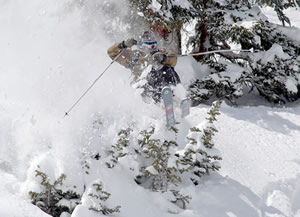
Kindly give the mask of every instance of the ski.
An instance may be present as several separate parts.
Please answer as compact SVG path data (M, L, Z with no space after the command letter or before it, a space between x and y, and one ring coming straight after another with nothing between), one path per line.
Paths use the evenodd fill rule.
M183 118L190 114L190 104L191 102L189 98L186 98L182 100L180 104L181 112L181 118Z
M175 125L176 122L175 119L174 111L173 106L173 95L172 91L170 87L164 87L162 91L162 97L165 109L166 117L166 123L167 128L169 128Z

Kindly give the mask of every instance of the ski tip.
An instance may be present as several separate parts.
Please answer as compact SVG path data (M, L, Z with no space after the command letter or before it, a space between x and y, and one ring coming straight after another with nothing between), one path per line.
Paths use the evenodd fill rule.
M68 112L65 112L64 118L67 116L69 116Z
M167 86L168 87L164 87L161 92L163 96L164 95L170 95L168 94L172 93L172 89L171 88Z

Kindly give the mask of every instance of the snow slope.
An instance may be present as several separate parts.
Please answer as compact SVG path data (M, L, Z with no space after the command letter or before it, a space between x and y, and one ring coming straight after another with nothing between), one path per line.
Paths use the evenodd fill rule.
M21 184L19 182L13 175L4 173L1 170L0 177L0 181L1 185L0 190L1 194L0 201L1 208L0 209L0 216L24 216L29 217L33 216L40 217L45 217L50 216L40 211L40 209L34 206L32 206L30 202L21 199L17 195Z
M248 107L236 109L228 107L225 107L217 124L219 132L217 136L218 143L223 157L221 174L226 175L250 189L269 205L271 205L282 211L287 216L296 216L296 213L300 211L299 172L300 172L299 161L300 157L299 152L300 130L299 119L300 111L299 107L279 109L263 107L252 108Z
M130 87L130 73L115 63L78 106L72 112L69 117L62 119L64 113L88 86L106 67L111 61L106 54L106 50L112 43L100 29L95 30L85 10L76 7L72 1L50 0L41 1L32 0L25 4L22 0L8 1L0 1L0 61L0 217L30 217L49 216L30 203L27 191L38 188L34 171L39 164L53 180L63 173L67 175L66 185L77 185L79 192L83 193L83 184L89 186L94 179L102 179L105 189L111 193L110 204L121 205L121 213L114 215L119 217L160 216L173 216L175 212L182 216L191 217L276 216L300 216L300 142L300 107L285 108L255 107L232 108L223 103L216 127L219 131L216 136L216 148L220 150L223 158L220 172L204 179L200 186L186 185L183 190L193 198L186 210L182 210L166 200L166 195L148 191L135 184L133 175L120 165L112 169L105 168L104 161L90 160L90 176L85 175L81 168L82 152L91 153L103 153L113 142L119 129L135 122L141 130L152 123L165 134L163 113L159 107L144 103L137 92ZM184 146L189 127L195 126L204 120L208 107L203 105L192 109L191 115L180 122L178 140ZM185 85L195 72L205 70L191 59L183 57L176 68ZM88 210L89 202L87 198L75 211L71 217L99 216ZM96 128L90 126L97 117L103 122ZM122 162L126 165L132 162Z

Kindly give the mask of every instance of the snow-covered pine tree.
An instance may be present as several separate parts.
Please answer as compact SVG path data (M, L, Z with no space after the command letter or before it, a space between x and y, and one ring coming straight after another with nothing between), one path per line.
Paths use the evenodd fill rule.
M176 162L177 158L175 155L175 149L178 145L176 141L176 136L178 132L177 128L173 127L170 129L170 133L174 132L175 138L173 139L165 139L155 138L155 127L151 127L148 129L140 132L138 143L141 148L140 154L144 157L144 162L141 164L140 173L136 178L136 182L141 185L154 191L158 192L165 193L167 200L175 204L180 208L185 209L187 203L189 203L192 198L181 191L181 175L177 167Z
M138 183L142 183L141 180L148 180L144 184L145 187L148 187L155 191L165 192L169 190L170 185L175 185L181 181L178 171L174 164L170 165L172 155L169 148L178 146L176 140L166 140L162 141L158 138L153 138L156 128L152 127L147 130L141 131L138 142L142 149L141 153L145 158L148 162L141 169L141 173L136 180ZM176 134L176 128L175 131Z
M272 7L276 12L279 19L282 23L283 26L285 26L285 23L291 24L290 21L290 20L284 13L284 9L286 9L290 7L296 7L296 6L300 7L300 1L298 0L256 0L256 3L261 6L265 6L266 5Z
M106 164L109 168L113 168L118 161L118 159L127 155L128 154L128 150L124 150L130 145L130 133L132 132L132 128L128 127L130 128L125 129L121 129L118 134L116 143L108 150L108 154L112 157L110 157L110 162L106 162Z
M103 183L99 180L95 180L91 186L91 187L88 188L87 193L88 197L89 197L86 202L86 203L90 203L89 211L90 210L104 214L102 215L107 215L115 213L120 211L121 206L117 206L112 208L108 207L107 203L106 201L110 198L111 194L106 191L104 191L103 187Z
M202 123L196 127L190 129L189 133L187 137L188 143L184 149L176 152L176 156L178 157L177 164L178 170L182 173L187 173L191 180L195 185L198 185L201 177L204 175L208 174L212 171L216 171L220 169L220 166L218 161L222 160L218 151L214 148L214 144L213 137L217 131L216 127L213 125L216 120L216 116L220 114L219 109L222 101L215 101L212 106L207 113L208 115L205 122Z
M246 52L234 53L220 53L197 57L197 60L209 67L209 75L201 79L195 80L190 86L190 95L196 105L207 100L213 100L216 98L226 99L233 103L246 92L251 91L257 92L266 99L273 103L284 103L297 100L300 96L299 65L298 57L300 54L300 42L294 40L287 30L291 28L273 24L268 21L261 11L259 7L252 5L247 1L236 1L232 0L222 1L200 1L195 0L193 6L200 12L195 27L196 34L190 40L190 45L194 48L194 52L213 50L231 49L236 48L246 49L255 48L255 53Z
M168 139L161 138L161 136L152 126L145 130L140 131L133 126L120 130L117 137L116 142L108 151L109 162L105 164L110 168L114 168L121 158L127 158L122 162L126 162L130 161L131 166L125 165L121 165L129 171L134 174L136 183L146 188L157 192L166 193L166 199L175 204L181 208L185 209L186 205L192 199L183 193L180 188L181 177L176 165L175 147L177 147L176 136L179 130L174 127L173 126L167 134L169 134Z
M172 193L172 197L168 200L171 202L175 204L179 207L183 209L186 209L186 206L192 199L193 198L188 195L186 195L181 192L180 191L178 187L176 188L178 189L171 189L170 192Z
M66 212L71 214L79 203L81 198L81 196L71 189L66 191L61 190L60 188L63 184L63 182L66 178L66 174L62 174L53 182L51 182L47 174L39 170L39 165L37 170L35 170L36 176L40 178L41 190L37 192L30 191L29 194L31 198L31 202L45 212L49 214L54 217L60 217L61 213Z

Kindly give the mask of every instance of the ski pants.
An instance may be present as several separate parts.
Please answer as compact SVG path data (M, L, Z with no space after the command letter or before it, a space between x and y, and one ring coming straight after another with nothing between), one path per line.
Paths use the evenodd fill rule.
M147 84L145 88L145 93L147 96L151 96L154 100L155 102L159 102L161 98L161 93L162 89L166 86L175 86L181 82L179 77L177 73L174 68L166 65L161 68L162 69L156 70L153 67L152 69L148 74L146 78L147 82Z

